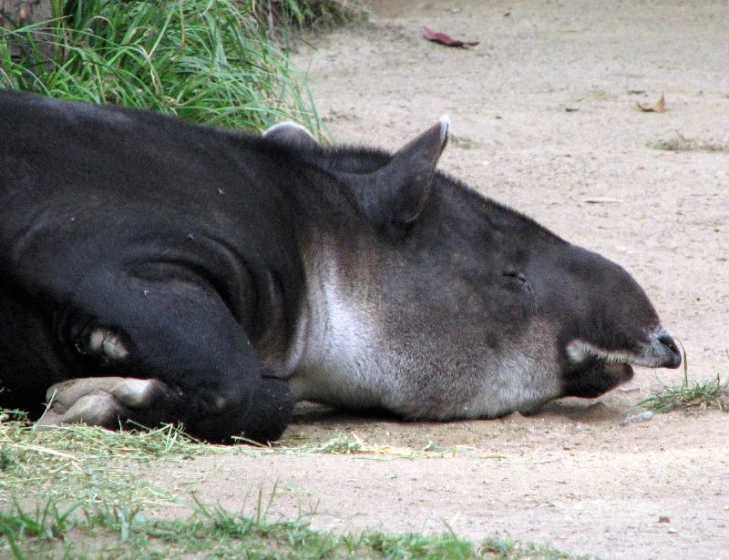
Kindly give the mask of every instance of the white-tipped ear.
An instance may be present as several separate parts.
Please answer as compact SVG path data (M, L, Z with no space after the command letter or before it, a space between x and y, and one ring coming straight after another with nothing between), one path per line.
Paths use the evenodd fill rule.
M286 121L288 122L279 123L267 129L262 136L267 139L279 143L295 147L302 147L318 145L317 141L313 134L306 128L294 122Z
M358 175L356 179L359 189L361 207L372 224L379 228L386 226L400 226L412 223L418 218L426 206L429 199L437 163L447 143L449 123L448 118L442 118L439 122L411 141L396 152L388 164L367 176Z
M440 118L440 138L441 144L444 148L448 140L449 135L450 123L450 119L448 115L445 115Z

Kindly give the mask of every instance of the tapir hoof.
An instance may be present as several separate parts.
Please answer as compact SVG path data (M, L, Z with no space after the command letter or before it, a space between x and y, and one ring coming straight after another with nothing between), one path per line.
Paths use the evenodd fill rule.
M157 380L114 377L74 379L55 384L48 389L46 396L50 406L36 424L36 429L44 429L49 427L80 423L109 428L118 428L121 421L129 417L131 410L148 407L166 386Z
M222 408L209 406L211 401L198 393L186 395L177 388L155 379L145 379L114 377L74 379L55 384L48 389L46 396L49 406L36 425L37 430L79 423L116 430L129 423L151 427L166 423L181 425L193 437L209 441L232 443L236 436L263 443L278 439L290 420L295 400L287 384L278 379L262 378L255 388L251 400L223 402Z

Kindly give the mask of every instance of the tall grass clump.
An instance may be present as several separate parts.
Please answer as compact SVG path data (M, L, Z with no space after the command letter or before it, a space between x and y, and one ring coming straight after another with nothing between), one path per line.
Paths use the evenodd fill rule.
M15 27L12 22L0 30L0 87L26 90L57 97L144 108L212 125L256 129L264 128L283 118L296 120L318 132L318 118L302 78L291 65L284 50L267 38L267 24L259 18L252 2L235 2L228 0L163 0L152 2L133 0L53 0L53 20Z
M259 0L252 2L252 6L269 22L269 28L281 23L285 26L291 25L301 28L323 28L366 20L366 11L357 0Z
M729 412L729 379L722 380L719 375L714 379L690 382L688 378L688 357L684 350L683 355L683 378L680 385L664 386L662 390L641 400L636 406L660 413L670 412L674 410L697 411L709 409L717 409L724 412Z
M674 410L699 411L710 409L717 409L724 412L729 412L729 379L723 380L718 376L714 379L690 382L685 376L680 385L674 386L666 386L660 391L640 401L637 406L661 413L669 412Z

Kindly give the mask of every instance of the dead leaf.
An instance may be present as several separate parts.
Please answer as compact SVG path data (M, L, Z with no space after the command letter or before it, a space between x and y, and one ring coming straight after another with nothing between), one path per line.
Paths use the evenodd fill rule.
M428 40L452 47L458 47L475 46L480 43L477 41L464 41L451 38L450 36L444 33L432 30L427 27L423 27L423 36Z
M665 99L663 94L658 101L652 105L637 103L637 107L644 112L651 112L660 113L665 112Z

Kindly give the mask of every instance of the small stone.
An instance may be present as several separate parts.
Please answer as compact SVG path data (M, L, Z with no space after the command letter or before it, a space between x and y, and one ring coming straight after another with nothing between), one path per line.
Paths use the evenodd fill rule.
M643 412L633 415L627 417L620 422L621 425L624 426L635 423L648 421L652 419L655 414L651 411L643 411Z

